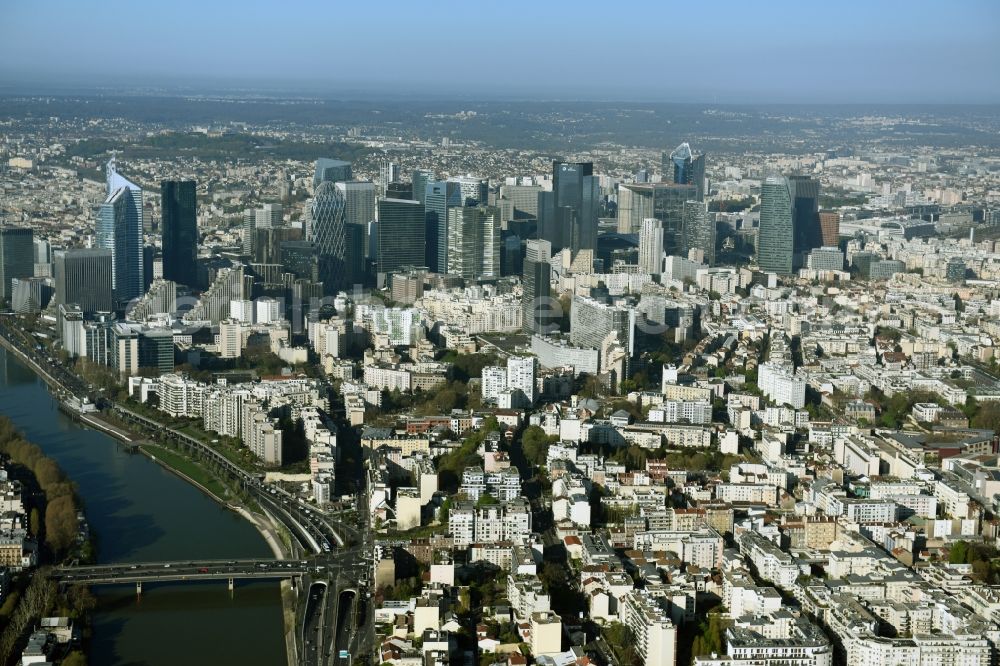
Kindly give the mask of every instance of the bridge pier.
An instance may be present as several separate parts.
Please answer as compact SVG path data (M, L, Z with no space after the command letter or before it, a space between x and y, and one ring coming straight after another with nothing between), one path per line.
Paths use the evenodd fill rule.
M231 596L234 592L234 580L231 576L228 580L228 589L231 594Z
M136 591L137 597L141 597L142 589L142 582L137 580L136 585Z

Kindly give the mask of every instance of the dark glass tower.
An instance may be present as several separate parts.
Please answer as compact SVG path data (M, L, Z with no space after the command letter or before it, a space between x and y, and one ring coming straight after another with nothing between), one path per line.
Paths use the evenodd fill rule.
M378 202L377 246L377 272L382 275L397 272L404 267L421 266L425 258L426 233L424 207L418 201L395 199L383 199Z
M575 251L596 248L599 198L600 192L597 179L593 175L593 163L570 163L554 161L553 166L553 187L551 197L541 198L539 213L542 217L539 236L552 242L552 252L568 247Z
M823 236L819 218L818 203L820 192L820 181L807 176L790 176L789 181L789 189L792 200L793 214L794 246L794 268L801 268L805 263L805 257L810 251L823 245Z
M181 284L192 285L195 279L198 237L196 211L196 185L194 181L161 181L163 278Z
M24 227L0 226L0 302L6 301L11 298L11 280L29 278L34 275L34 242L32 229Z

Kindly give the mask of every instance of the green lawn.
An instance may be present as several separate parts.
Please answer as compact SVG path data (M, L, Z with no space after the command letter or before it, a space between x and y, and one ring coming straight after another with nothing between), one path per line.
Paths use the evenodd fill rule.
M230 494L226 486L207 470L195 462L176 452L158 445L146 444L142 447L167 466L187 476L205 488L221 500L229 502Z

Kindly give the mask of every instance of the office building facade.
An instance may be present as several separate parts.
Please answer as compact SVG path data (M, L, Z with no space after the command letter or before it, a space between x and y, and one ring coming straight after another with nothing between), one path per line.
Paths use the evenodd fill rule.
M543 333L558 320L561 315L551 312L551 267L550 263L551 253L551 243L545 240L528 240L526 244L526 252L523 267L523 293L522 298L523 314L522 325L526 333Z
M347 286L347 276L345 268L345 199L343 191L333 183L326 181L318 186L309 205L310 216L312 223L313 240L316 250L319 279L323 284L325 294L335 294Z
M195 279L198 239L196 204L196 182L189 181L161 181L163 278L180 284L191 285Z
M348 181L352 180L352 166L350 162L336 159L326 158L321 158L316 161L313 183L315 189L321 182L329 182Z
M389 274L397 272L406 267L415 267L422 266L425 260L426 229L424 206L414 200L383 199L378 202L377 247L376 271L380 274Z
M2 225L0 229L0 303L10 300L12 296L12 280L30 278L34 276L34 245L33 232L31 228Z
M54 269L56 288L55 293L56 303L61 305L78 304L84 314L89 315L98 312L112 312L114 302L112 282L113 267L112 252L105 249L93 248L58 251L54 253Z
M669 255L679 254L682 242L684 206L685 202L698 199L695 185L664 183L620 185L618 191L618 233L639 233L643 220L653 218L661 221L663 226L664 251Z
M686 201L683 206L682 225L682 254L690 259L689 254L692 250L700 251L702 261L710 266L714 265L717 235L715 221L712 215L708 212L706 203L700 201Z
M500 212L498 208L486 206L467 206L448 209L448 272L468 280L487 279L495 279L500 277Z
M671 176L674 184L682 184L693 185L696 190L695 200L704 201L705 195L705 154L695 155L687 142L681 144L668 155L664 154L662 161L663 174L665 179Z
M757 244L757 262L761 271L788 275L793 272L793 253L794 249L792 203L788 181L784 177L772 176L767 178L761 187L761 205Z
M820 192L820 182L812 177L795 175L788 179L790 196L792 204L793 244L793 267L798 268L804 265L806 257L812 249L824 246L818 208L818 203Z
M552 242L553 252L567 247L574 251L596 248L597 228L600 200L599 180L594 176L592 163L573 163L554 161L553 166L553 192L540 195L539 204L540 210L539 237Z
M661 274L664 254L663 247L663 225L661 221L654 218L643 219L639 235L639 272L654 274Z
M451 181L435 181L427 183L425 190L424 201L426 236L425 264L432 271L443 274L448 272L448 245L449 241L448 226L448 209L463 206L462 192L459 184Z
M113 267L112 280L115 300L121 305L142 295L144 283L143 221L143 192L141 188L117 172L116 160L112 158L106 166L107 184L107 197L99 209L96 225L96 244L98 248L111 250Z

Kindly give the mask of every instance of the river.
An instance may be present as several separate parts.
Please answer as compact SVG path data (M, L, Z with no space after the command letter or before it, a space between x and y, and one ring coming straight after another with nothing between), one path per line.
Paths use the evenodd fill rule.
M125 453L113 438L80 425L61 413L40 378L11 354L0 347L0 413L7 415L28 438L55 459L78 488L90 527L96 537L99 562L271 557L271 550L253 526L145 456ZM88 657L91 666L142 664L152 666L242 664L280 665L286 663L279 586L275 583L239 583L231 596L224 581L167 585L144 584L141 599L131 585L95 589L99 600Z

